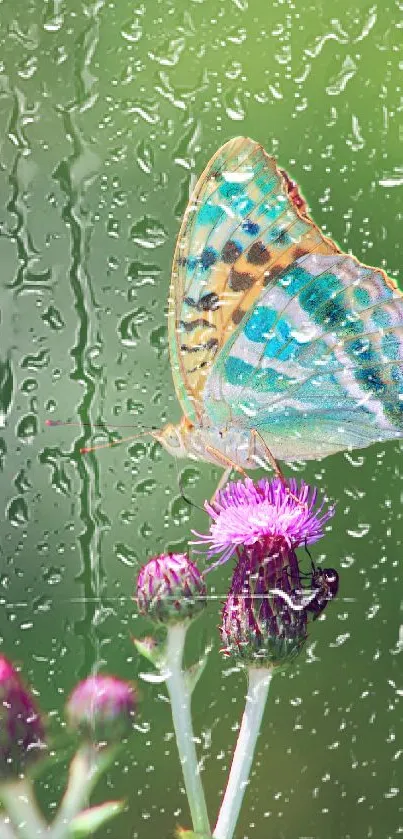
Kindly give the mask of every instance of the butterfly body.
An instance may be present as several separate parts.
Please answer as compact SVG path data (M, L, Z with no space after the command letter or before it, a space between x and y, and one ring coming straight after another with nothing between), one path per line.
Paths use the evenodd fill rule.
M170 454L179 457L187 457L212 463L216 465L224 465L227 461L232 463L242 470L251 470L264 465L266 452L264 447L259 440L251 431L240 428L225 427L221 429L213 426L195 426L184 418L181 423L175 425L169 424L159 431L152 434L163 445Z
M403 437L403 297L397 286L381 269L363 265L322 234L307 213L307 205L296 184L258 144L247 138L235 138L218 150L199 179L186 210L175 252L170 293L168 326L170 358L176 392L183 409L183 421L177 426L170 426L154 434L170 452L216 463L230 462L241 470L255 468L270 457L281 460L319 459L335 452L365 447L373 443Z

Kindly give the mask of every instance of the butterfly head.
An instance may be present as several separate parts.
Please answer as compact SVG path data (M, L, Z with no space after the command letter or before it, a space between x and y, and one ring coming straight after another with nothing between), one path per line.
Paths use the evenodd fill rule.
M168 424L158 431L153 431L152 436L172 455L176 457L185 457L189 455L190 441L190 435L191 427L187 424L183 422L177 425L172 424Z

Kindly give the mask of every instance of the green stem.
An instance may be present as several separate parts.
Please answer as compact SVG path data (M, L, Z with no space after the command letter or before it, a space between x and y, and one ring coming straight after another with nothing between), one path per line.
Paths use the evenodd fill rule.
M249 667L248 672L248 690L245 707L240 730L234 754L228 782L216 825L213 834L214 839L232 839L237 822L249 776L257 739L261 725L263 715L273 671L267 669Z
M182 668L183 653L187 627L184 623L168 626L166 647L164 655L163 668L166 672L166 682L171 704L173 721L186 792L190 809L194 832L210 834L210 828L203 788L201 781L194 740L190 708L191 702L191 692L187 684Z
M91 792L104 768L106 755L98 751L92 744L86 744L80 747L72 761L70 766L68 784L57 814L49 830L49 839L65 839L69 834L69 827L72 820L86 805Z
M16 839L16 835L13 831L10 824L6 823L4 819L0 818L0 839Z
M48 826L39 811L33 790L32 782L28 779L14 781L0 784L0 797L6 810L18 839L44 839L48 834Z

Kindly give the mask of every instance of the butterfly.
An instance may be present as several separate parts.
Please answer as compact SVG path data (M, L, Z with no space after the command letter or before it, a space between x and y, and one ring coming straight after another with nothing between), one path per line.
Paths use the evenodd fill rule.
M403 294L382 269L365 266L324 235L308 214L306 203L297 186L256 141L238 136L221 147L211 159L191 195L177 240L170 287L168 324L170 360L176 392L183 411L182 421L152 433L172 455L188 456L224 466L226 478L233 467L241 473L268 463L280 471L277 461L319 459L340 451L356 449L403 436Z

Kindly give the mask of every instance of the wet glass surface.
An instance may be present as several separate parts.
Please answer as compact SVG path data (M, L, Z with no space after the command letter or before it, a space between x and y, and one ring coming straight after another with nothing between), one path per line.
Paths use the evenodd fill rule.
M145 666L134 652L131 637L151 630L137 615L132 596L137 569L152 553L186 547L191 529L206 530L206 515L182 499L177 472L187 493L199 506L214 491L220 472L208 466L176 461L145 437L83 456L81 447L113 440L119 423L121 437L180 418L167 356L167 296L174 243L192 184L218 146L239 133L260 141L299 183L316 222L345 249L367 263L382 266L398 281L401 264L401 200L403 184L399 71L402 18L400 3L263 2L259 0L129 2L1 2L0 147L1 358L0 381L2 504L0 589L2 650L22 665L25 676L35 685L57 747L65 698L77 681L95 668L138 679ZM340 597L312 627L310 642L296 666L274 681L236 839L352 839L396 837L403 832L401 751L402 547L400 444L390 443L287 470L321 486L338 504L332 528L314 554L316 561L337 568L341 573ZM190 825L165 688L139 680L141 697L138 731L93 799L127 796L128 810L98 835L130 839L168 838L176 824ZM210 662L194 696L194 719L210 810L216 812L243 706L245 676L220 658L218 632ZM212 598L207 613L190 629L189 660L200 652L218 621L218 608L231 574L227 566L210 578ZM51 813L65 780L66 762L62 759L37 781L43 807ZM70 420L73 426L48 428L46 419Z

